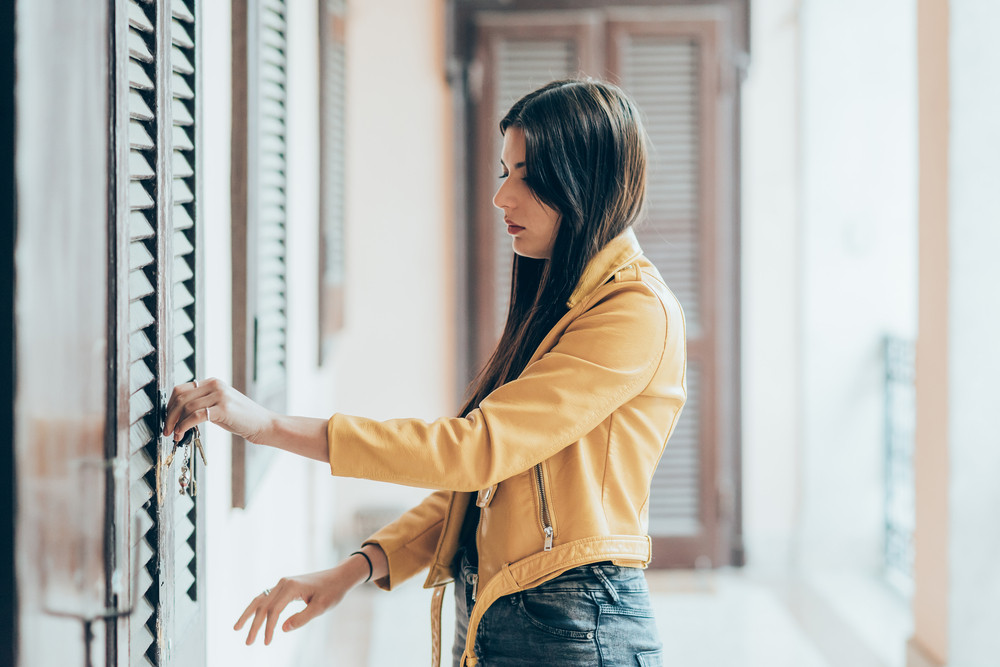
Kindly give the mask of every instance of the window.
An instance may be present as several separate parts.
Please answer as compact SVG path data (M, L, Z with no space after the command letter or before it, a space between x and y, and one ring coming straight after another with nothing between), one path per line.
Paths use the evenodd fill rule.
M324 361L324 349L331 336L343 326L345 266L344 230L345 224L345 175L346 81L345 0L319 0L319 19L321 56L320 67L321 154L320 161L320 302L319 361Z
M287 116L286 7L284 0L233 0L233 165L232 169L233 291L233 386L272 410L283 411L286 400L287 376L286 356L287 324L286 178L287 174L286 129ZM233 507L246 507L249 493L266 471L272 452L250 446L241 438L233 436Z

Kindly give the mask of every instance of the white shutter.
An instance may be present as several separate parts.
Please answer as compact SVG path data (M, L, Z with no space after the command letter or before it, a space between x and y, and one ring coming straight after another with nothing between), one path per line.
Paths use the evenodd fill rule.
M171 156L172 176L171 244L173 259L171 278L172 286L172 339L173 385L189 382L195 378L195 296L197 292L195 282L195 192L195 117L195 23L192 8L193 0L169 0L171 47L170 51L172 138ZM173 578L174 626L180 633L198 618L197 544L195 498L173 492ZM191 638L185 633L174 642L181 643Z
M156 545L158 541L158 509L155 501L157 449L158 445L156 415L157 388L156 321L157 304L155 283L157 279L156 196L157 192L156 171L157 158L155 104L155 36L151 6L130 0L128 4L128 139L129 143L128 180L129 292L129 447L130 499L132 513L140 516L139 532L131 536L131 551L138 551L138 577L137 606L129 622L129 664L135 666L156 664L156 650L158 579Z
M156 470L162 456L159 433L163 399L175 385L194 379L196 370L196 192L196 136L195 23L194 0L169 0L163 5L145 0L127 0L127 43L118 47L119 54L129 54L124 74L128 77L127 105L128 162L115 172L125 175L127 214L119 219L129 240L127 292L129 309L119 317L127 318L129 439L130 513L140 517L139 531L130 537L130 549L138 554L136 610L128 620L127 661L132 666L164 665L204 653L203 606L199 605L197 499L177 493L180 456L169 469ZM166 35L171 36L168 49L159 45ZM162 641L169 637L174 643L170 651Z

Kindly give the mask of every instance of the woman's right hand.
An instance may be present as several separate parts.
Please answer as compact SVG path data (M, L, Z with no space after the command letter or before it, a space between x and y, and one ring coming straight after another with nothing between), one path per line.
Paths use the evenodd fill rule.
M253 401L221 380L213 378L202 381L194 381L176 386L169 399L163 435L173 434L175 441L181 439L187 430L202 422L209 421L255 444L260 444L275 417L274 413Z

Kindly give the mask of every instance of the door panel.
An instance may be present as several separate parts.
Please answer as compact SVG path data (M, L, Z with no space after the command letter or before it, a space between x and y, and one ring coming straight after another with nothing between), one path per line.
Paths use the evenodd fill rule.
M719 554L718 476L728 474L717 467L719 443L714 430L716 398L718 333L716 326L717 292L732 289L716 274L717 226L726 223L719 218L715 201L721 176L715 145L719 131L717 111L719 57L715 22L707 21L610 23L608 33L608 63L612 78L632 94L643 114L650 143L646 219L636 227L636 234L648 258L655 264L684 308L688 348L688 401L653 478L650 500L650 534L654 541L654 565L672 566L727 562L728 555Z

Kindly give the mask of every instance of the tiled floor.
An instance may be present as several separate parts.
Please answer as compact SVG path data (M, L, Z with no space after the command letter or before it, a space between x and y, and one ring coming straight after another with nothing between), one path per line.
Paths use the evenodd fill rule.
M739 570L704 572L647 572L664 650L664 665L682 667L896 667L873 657L870 651L853 646L834 621L824 620L815 603L785 586L764 583ZM327 645L315 662L304 658L301 664L371 667L428 664L430 652L429 619L430 592L423 590L417 578L390 594L368 587L355 591L343 605L329 613ZM442 626L447 629L453 626L453 613L447 601ZM446 647L451 645L446 629Z

